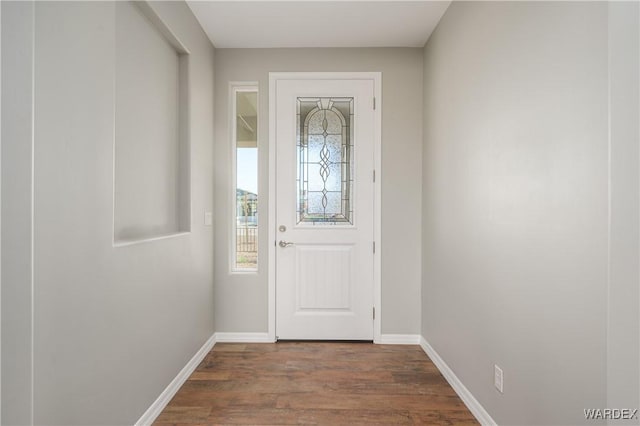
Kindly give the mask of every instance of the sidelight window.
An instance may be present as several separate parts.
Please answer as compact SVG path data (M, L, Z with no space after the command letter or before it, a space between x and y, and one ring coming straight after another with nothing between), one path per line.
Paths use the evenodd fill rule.
M233 181L234 207L232 223L232 238L233 242L232 257L232 271L256 271L258 264L258 132L258 93L257 86L232 86L232 107L233 159L232 163L233 173Z

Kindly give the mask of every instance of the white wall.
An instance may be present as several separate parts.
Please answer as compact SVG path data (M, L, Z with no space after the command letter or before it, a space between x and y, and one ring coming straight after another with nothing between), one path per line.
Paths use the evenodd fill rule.
M33 87L32 80L33 52L33 4L28 2L2 2L2 107L2 278L2 367L2 424L27 424L31 422L31 405L32 379L31 362L32 340L32 255L32 236L31 219L32 197L31 183L33 146L32 107Z
M610 156L610 227L609 240L610 248L607 345L607 406L613 408L640 407L640 194L640 2L612 2L608 5L609 21ZM638 418L629 421L611 420L611 424L639 424Z
M133 424L214 331L213 304L213 228L203 226L203 213L213 208L212 166L213 160L213 48L185 3L159 2L151 6L191 51L191 177L192 199L191 234L127 247L113 247L113 186L115 11L113 2L37 2L25 22L34 21L34 52L27 43L23 55L33 54L35 62L34 147L34 175L31 181L27 159L14 169L4 167L11 159L3 142L3 182L12 184L2 189L3 207L15 189L24 187L27 198L33 182L35 214L34 228L26 227L19 243L28 247L28 231L34 231L34 256L23 255L34 265L33 299L28 294L20 298L4 291L13 285L3 276L3 327L14 304L32 302L34 307L34 408L36 424ZM17 329L18 323L2 331L3 345L3 424L26 423L21 406L30 404L27 393L17 395L19 407L12 406L11 394L18 390L5 374L12 359L7 344L14 339L30 339L30 333ZM29 62L3 62L3 71L32 78ZM16 10L3 4L3 20L8 21L19 18ZM17 378L30 384L28 367ZM3 220L3 246L10 222ZM31 347L20 351L28 361ZM20 317L28 323L28 309ZM3 257L3 275L8 263Z
M425 47L424 97L422 334L499 424L585 424L583 409L607 407L608 184L609 177L608 108L608 18L607 3L539 2L453 2ZM504 395L493 388L493 363L504 369ZM628 153L638 149L629 145Z
M375 48L371 49L216 49L216 164L215 171L216 193L216 270L215 283L217 332L267 332L267 248L268 122L268 72L281 71L381 71L383 92L382 153L382 333L417 334L420 329L420 215L422 64L422 50L413 48ZM229 274L230 182L230 138L228 128L228 94L230 81L259 81L259 140L260 244L259 273L255 275Z

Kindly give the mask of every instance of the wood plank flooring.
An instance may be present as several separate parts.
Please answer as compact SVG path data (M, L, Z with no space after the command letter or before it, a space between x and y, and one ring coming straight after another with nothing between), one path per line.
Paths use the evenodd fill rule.
M376 345L369 343L316 342L279 342L274 344L217 344L171 401L156 421L155 425L230 424L277 425L293 424L358 425L387 424L425 424L442 425L477 424L475 419L418 345Z

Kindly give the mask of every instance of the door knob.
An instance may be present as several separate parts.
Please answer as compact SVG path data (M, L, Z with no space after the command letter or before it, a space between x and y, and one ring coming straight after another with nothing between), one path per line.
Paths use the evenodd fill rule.
M294 243L292 242L287 242L282 240L280 241L279 242L279 246L283 248L294 245Z

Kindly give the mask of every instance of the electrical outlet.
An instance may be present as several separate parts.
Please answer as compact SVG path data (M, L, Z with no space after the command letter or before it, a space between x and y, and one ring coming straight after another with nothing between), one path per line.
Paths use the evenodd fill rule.
M499 392L503 394L503 371L499 366L495 365L494 366L494 385Z

